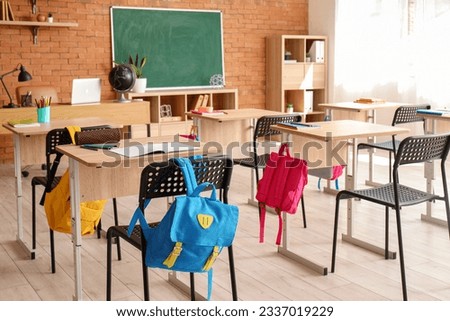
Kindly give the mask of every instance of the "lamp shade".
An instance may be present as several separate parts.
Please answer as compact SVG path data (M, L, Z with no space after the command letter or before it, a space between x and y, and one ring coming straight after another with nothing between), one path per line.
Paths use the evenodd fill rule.
M18 81L21 82L28 81L32 79L32 77L30 73L28 73L23 65L21 65L20 70L20 72L18 76Z

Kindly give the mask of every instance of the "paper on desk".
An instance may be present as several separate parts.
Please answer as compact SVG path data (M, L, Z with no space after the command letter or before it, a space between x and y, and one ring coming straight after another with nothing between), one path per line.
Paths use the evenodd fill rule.
M164 143L159 143L137 144L131 144L127 146L123 147L113 148L108 151L127 157L135 157L147 155L151 154L164 153L174 153L181 152L192 151L199 148L199 147L179 142L166 142Z

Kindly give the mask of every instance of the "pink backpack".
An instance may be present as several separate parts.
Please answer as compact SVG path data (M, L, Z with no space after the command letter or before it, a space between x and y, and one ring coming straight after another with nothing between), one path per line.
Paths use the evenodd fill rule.
M307 164L305 160L295 158L291 157L287 144L282 144L278 152L272 152L267 162L261 179L258 183L258 187L256 197L259 203L260 213L260 243L264 242L264 231L266 210L266 206L273 207L278 215L279 223L278 233L276 241L277 246L281 244L282 224L281 212L286 212L290 214L295 214L305 186L307 184L308 174Z

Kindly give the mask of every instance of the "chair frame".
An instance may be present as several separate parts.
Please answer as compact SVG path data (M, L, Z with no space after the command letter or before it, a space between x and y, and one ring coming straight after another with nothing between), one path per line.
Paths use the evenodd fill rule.
M144 213L144 204L147 199L164 198L171 198L175 196L186 194L186 189L182 172L174 162L173 159L165 162L158 162L152 163L146 166L141 173L139 197L139 206ZM216 156L197 159L192 161L194 171L198 184L205 182L213 183L219 193L220 198L224 203L228 203L228 192L230 184L233 164L232 160L224 156ZM127 235L128 225L122 225L118 226L111 226L107 232L107 267L106 300L111 301L112 275L112 239L115 237L120 237L141 251L141 259L144 293L144 300L149 302L150 298L148 268L145 264L146 243L139 225L136 225L130 237ZM237 301L237 290L233 251L232 244L228 249L230 277L233 301ZM190 273L190 290L191 300L195 301L195 284L194 273ZM159 222L153 222L148 224L152 227L156 226Z
M450 238L450 209L446 175L445 164L450 148L450 133L435 135L412 136L405 138L400 144L395 159L392 171L393 182L374 188L358 190L345 190L338 193L336 197L335 218L334 224L332 254L331 273L335 272L336 255L337 235L339 216L339 204L341 199L348 199L355 198L368 201L385 206L385 258L388 259L388 246L389 208L395 209L396 219L397 231L403 300L407 301L407 292L406 277L400 213L402 208L404 207L437 200L443 200L445 204L449 235ZM441 160L440 164L444 195L442 196L425 192L400 184L398 171L400 166L408 164L419 163L423 163L437 160Z
M418 109L429 109L432 107L427 104L418 104L416 105L407 105L398 107L395 111L391 124L393 126L410 123L417 123L422 122L423 126L424 134L425 132L425 118L421 115L416 113ZM398 149L400 142L401 141L396 139L394 134L390 140L381 142L369 142L359 143L357 147L357 151L364 149L379 149L384 150L389 152L389 182L393 181L392 180L392 156L396 157L395 156L396 152Z
M265 167L270 154L266 153L261 155L258 154L258 147L259 139L265 137L269 137L277 135L282 135L280 131L275 130L270 126L282 123L301 122L302 116L298 114L284 114L282 115L270 115L261 117L257 120L253 134L252 149L250 152L250 157L244 158L238 158L233 160L234 164L254 169L255 173L256 185L260 179L259 170ZM302 195L301 204L304 228L307 228L306 217L304 199ZM261 216L260 209L259 212Z
M46 136L46 176L35 176L31 179L32 193L32 245L31 260L35 259L36 241L36 186L40 185L45 187L40 203L43 207L45 198L45 194L48 190L52 190L59 182L61 177L55 175L60 162L62 155L57 152L56 147L60 145L68 144L72 144L71 137L65 128L57 128L49 131ZM56 266L54 236L54 231L50 228L50 241L51 263L51 269L52 273L56 273ZM115 198L113 198L113 208L115 225L118 225L118 218L117 203ZM80 130L84 131L99 130L106 128L111 128L108 126L94 126L90 127L84 127ZM101 219L97 227L97 237L101 238ZM120 243L117 242L118 252L120 256ZM49 186L49 180L51 180L51 186Z

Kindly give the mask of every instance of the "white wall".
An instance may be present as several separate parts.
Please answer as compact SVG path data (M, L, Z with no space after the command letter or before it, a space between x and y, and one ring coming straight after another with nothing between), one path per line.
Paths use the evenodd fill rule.
M324 35L328 37L328 101L330 102L335 101L334 82L334 64L335 24L335 0L309 0L309 13L308 20L309 24L308 26L310 35Z

